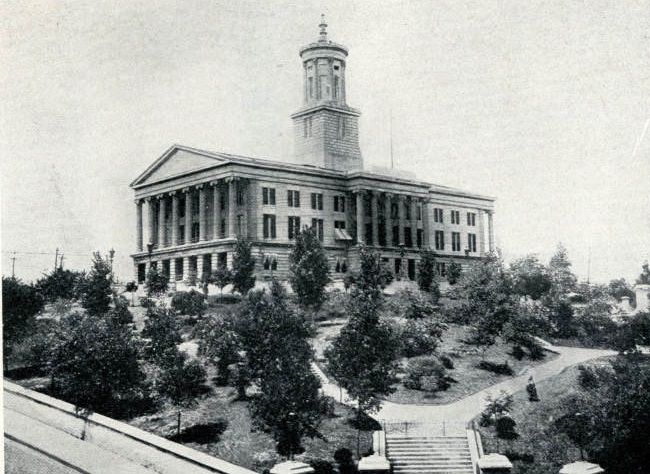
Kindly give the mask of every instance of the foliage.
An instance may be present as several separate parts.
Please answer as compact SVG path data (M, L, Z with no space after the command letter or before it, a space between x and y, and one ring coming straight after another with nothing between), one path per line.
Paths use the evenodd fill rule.
M486 405L481 415L479 423L480 425L485 427L493 425L497 419L510 413L514 401L513 396L504 391L502 391L496 398L489 395L486 398Z
M171 307L180 314L199 317L204 313L206 306L206 299L205 295L192 289L188 292L175 292L171 301Z
M10 278L2 277L2 314L3 336L3 352L6 366L7 359L11 354L14 345L20 342L29 334L31 329L35 323L35 315L43 309L44 305L44 300L40 293L31 285L26 284L15 278Z
M453 286L461 279L462 275L462 267L459 263L452 261L447 267L447 280L449 284Z
M437 300L440 296L440 292L438 284L435 277L435 254L429 247L421 252L420 260L418 266L418 275L417 279L420 290L426 292L431 293L434 299Z
M113 308L110 309L107 314L107 317L119 324L126 324L133 323L133 316L128 308L129 304L127 300L123 297L119 296L113 296Z
M519 437L515 429L516 423L514 419L507 415L497 418L495 425L497 437L502 439L511 440L515 439Z
M650 424L650 368L645 360L633 356L620 356L608 366L591 369L589 384L582 384L581 392L569 395L562 400L563 414L556 422L557 428L588 453L590 459L599 464L609 473L616 474L646 472L649 460L650 446L647 437L638 435L645 432Z
M548 268L551 282L551 286L549 292L550 296L553 301L558 301L564 299L572 291L576 288L577 279L571 269L571 263L568 257L568 253L565 247L560 243L557 247L555 253L550 260Z
M190 406L194 404L197 397L206 391L205 383L206 377L206 372L202 365L196 360L188 360L187 354L179 350L174 346L165 353L159 360L159 365L160 371L155 383L155 387L160 395L170 400L173 404L181 406Z
M522 346L528 349L532 357L540 353L540 347L534 336L540 336L548 332L548 311L545 307L534 302L526 301L520 301L517 305L509 320L504 324L501 335L506 341L510 342L521 350ZM512 352L518 352L515 348Z
M403 383L406 388L417 390L423 390L432 393L448 389L453 379L448 376L447 370L437 357L418 357L409 362L405 378L403 379Z
M309 459L308 463L314 470L314 474L335 474L334 466L331 462L323 459Z
M179 330L179 324L175 313L171 310L165 307L158 307L148 312L148 316L145 320L142 332L142 337L146 339L143 351L144 356L149 360L156 362L162 361L182 340Z
M516 293L522 296L527 296L534 300L538 300L543 296L548 293L551 287L551 279L548 269L533 255L530 255L516 260L510 264L510 270L513 281L513 288Z
M454 363L452 359L448 356L445 354L441 354L440 356L439 354L439 359L442 364L446 369L450 370L454 369Z
M244 295L255 286L255 282L254 270L255 268L255 260L252 254L252 243L240 238L238 238L234 248L232 268L232 283L235 290Z
M497 363L483 360L478 363L477 367L483 370L489 371L499 375L513 375L514 373L511 367L507 361L503 363Z
M136 282L134 281L130 281L126 283L125 287L125 291L131 293L135 292L138 290L138 286Z
M168 288L169 280L168 276L164 274L161 270L154 266L150 266L146 276L146 283L149 293L155 295L161 295L165 293Z
M145 398L143 382L144 376L138 362L138 348L132 332L126 325L117 324L109 319L75 313L63 319L53 335L48 360L48 370L51 380L51 389L54 395L87 410L99 412L108 416L117 417L130 416L136 413Z
M404 356L409 357L419 356L434 353L440 343L442 334L446 330L447 326L437 320L432 318L426 319L408 320L402 330L400 337L402 344L402 352Z
M408 319L420 319L430 317L435 311L435 307L429 295L421 293L423 292L406 290L402 293L406 296L406 306L404 316Z
M58 267L50 273L45 275L37 281L34 285L48 302L53 302L59 299L67 300L79 298L78 291L80 282L84 280L84 274L80 272L76 272Z
M397 366L396 361L399 343L390 326L378 319L382 303L382 287L386 282L379 255L362 246L360 250L360 273L352 292L348 308L349 320L340 333L325 352L328 370L334 378L358 403L358 416L362 412L376 409L380 403L380 396L392 393Z
M94 252L93 257L91 270L85 279L80 283L81 303L88 313L95 316L102 315L108 312L110 306L112 291L111 285L112 283L112 275L110 263L106 260L102 258L99 252Z
M231 283L233 279L232 272L226 267L219 267L210 275L210 281L218 287L222 294L224 287Z
M199 340L198 345L198 354L208 359L217 367L219 380L224 384L228 382L230 378L230 373L229 366L240 360L239 351L241 347L241 343L239 335L237 331L237 320L231 313L226 315L207 318L201 321L195 330Z
M528 383L527 381L526 389L528 396L529 401L533 402L537 402L539 401L539 397L537 392L536 385L532 376L532 374L529 378Z
M313 352L308 340L309 336L308 329L302 317L290 308L285 290L277 280L273 280L270 291L254 291L249 293L239 316L238 330L242 348L245 353L246 371L243 376L255 383L259 390L252 398L252 411L257 425L272 433L277 442L277 449L280 454L291 454L299 451L302 436L315 437L318 433L317 428L325 408L325 400L319 395L320 382L311 370Z
M330 282L327 257L315 230L311 228L305 228L296 235L294 247L289 255L289 269L290 273L289 280L294 291L298 297L301 306L319 308L325 297L325 287Z
M356 474L357 471L352 452L348 449L343 447L344 448L339 448L335 451L333 456L338 466L338 470L339 474Z
M615 299L620 302L625 295L630 298L630 302L634 302L635 298L635 293L632 288L630 284L623 278L611 280L608 285L608 291L609 295Z
M642 269L641 273L636 281L637 284L643 284L647 285L650 284L650 265L647 261L642 265Z
M550 321L553 326L558 337L571 337L577 334L574 325L574 312L570 302L563 300L553 304L550 308L550 313L549 317Z

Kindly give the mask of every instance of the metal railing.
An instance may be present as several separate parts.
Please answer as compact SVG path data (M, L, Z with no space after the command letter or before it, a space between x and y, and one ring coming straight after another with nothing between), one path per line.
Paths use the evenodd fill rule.
M407 436L436 436L447 437L466 436L466 431L468 428L468 423L459 421L423 422L419 422L396 420L382 420L381 423L384 432L388 435L409 437Z

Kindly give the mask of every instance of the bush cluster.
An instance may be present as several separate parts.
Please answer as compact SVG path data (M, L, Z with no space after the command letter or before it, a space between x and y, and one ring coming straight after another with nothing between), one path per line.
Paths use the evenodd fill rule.
M407 370L403 383L406 388L425 391L431 393L447 390L453 380L448 374L446 369L437 357L420 357L410 361Z
M489 361L480 361L477 367L483 370L489 371L499 375L513 375L514 373L512 368L507 361L504 363L497 363Z

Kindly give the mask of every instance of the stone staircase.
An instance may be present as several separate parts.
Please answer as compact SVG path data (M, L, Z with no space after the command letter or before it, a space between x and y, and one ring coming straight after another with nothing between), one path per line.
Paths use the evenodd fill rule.
M474 466L467 436L423 436L416 433L411 436L407 435L398 436L386 434L386 454L392 465L394 474L474 474Z

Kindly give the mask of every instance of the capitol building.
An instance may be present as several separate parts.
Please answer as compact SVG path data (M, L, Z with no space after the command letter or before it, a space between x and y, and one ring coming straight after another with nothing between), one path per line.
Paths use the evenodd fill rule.
M365 168L359 141L358 123L360 111L348 105L346 97L346 47L329 40L323 19L318 40L299 49L303 70L303 104L292 116L295 141L295 155L278 160L267 160L173 145L130 184L135 194L137 235L135 251L132 255L137 282L144 282L149 265L155 266L175 281L186 281L231 264L236 239L243 238L252 242L258 280L277 276L284 279L288 273L288 258L296 234L306 225L314 228L328 256L332 278L341 278L358 265L359 246L364 244L376 250L390 269L411 279L415 279L421 250L431 248L437 256L437 273L443 276L450 261L464 265L494 249L494 198L423 181L393 170L378 172Z

